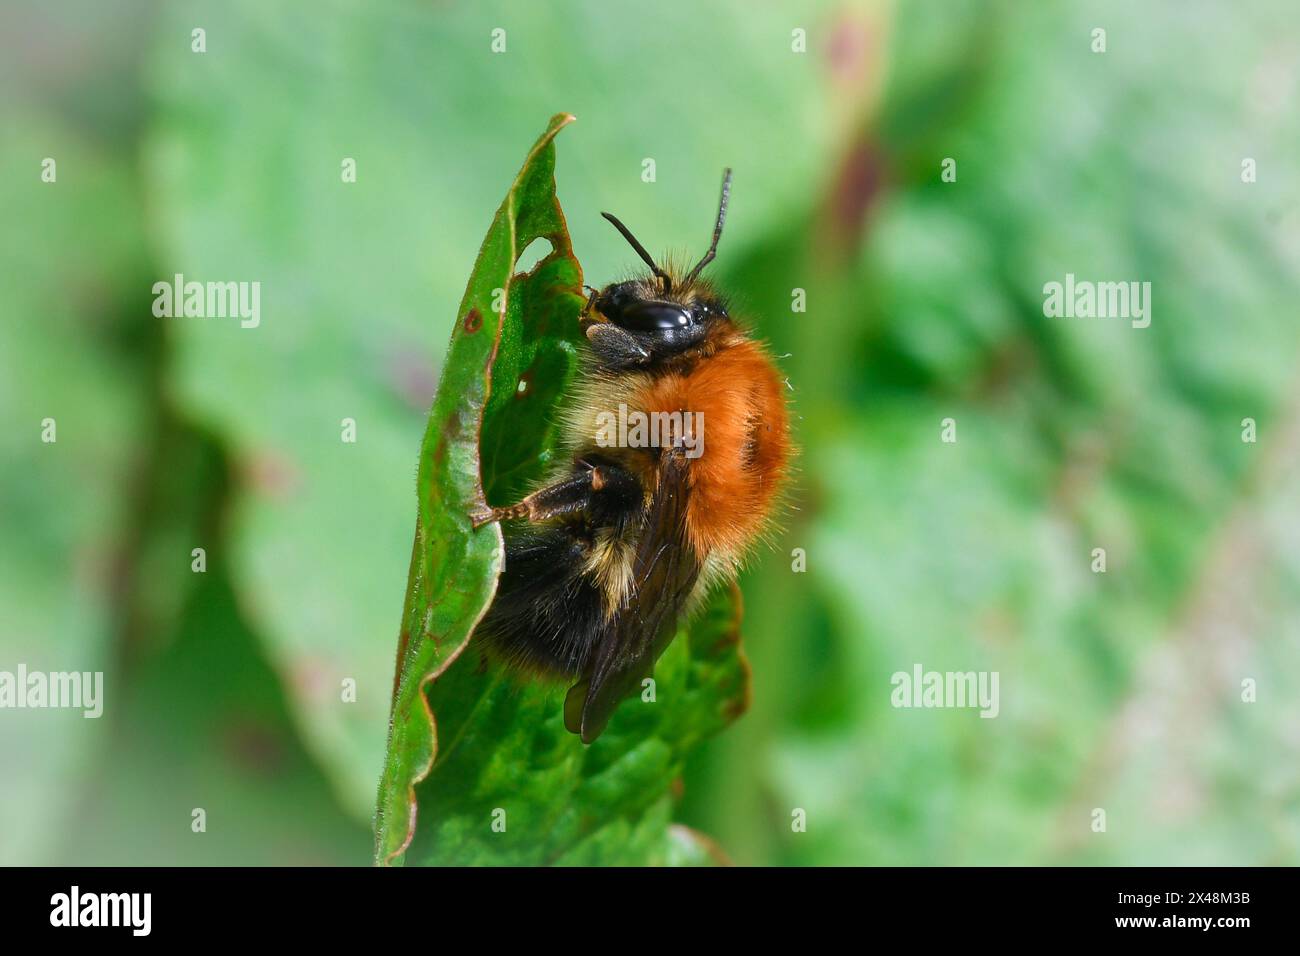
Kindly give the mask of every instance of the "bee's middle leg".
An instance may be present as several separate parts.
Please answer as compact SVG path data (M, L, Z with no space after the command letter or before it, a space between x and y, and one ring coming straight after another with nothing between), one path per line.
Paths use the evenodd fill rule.
M608 510L620 510L637 502L641 494L641 485L635 475L619 465L607 462L593 463L579 460L572 474L531 494L515 505L493 508L471 517L475 528L494 521L525 518L532 523L567 514L580 513L596 513Z

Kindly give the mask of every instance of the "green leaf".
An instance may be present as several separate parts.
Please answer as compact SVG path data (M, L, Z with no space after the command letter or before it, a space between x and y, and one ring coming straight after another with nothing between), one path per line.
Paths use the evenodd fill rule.
M509 393L492 396L493 366L499 360L502 383L512 374L521 410L538 409L538 394L517 391L531 360L540 360L561 384L573 373L574 352L558 333L566 306L576 332L576 314L581 305L581 270L573 256L555 192L553 138L573 117L559 113L531 150L488 231L464 295L420 454L417 527L402 623L388 751L380 787L376 821L376 860L389 863L406 849L415 830L414 784L426 776L437 754L437 730L423 692L426 684L438 678L463 651L473 629L490 604L502 564L504 545L501 529L494 524L474 532L468 515L486 505L480 476L479 442L488 403L499 412L512 397ZM552 252L528 275L516 278L512 271L522 251L543 235L552 243ZM492 435L498 459L520 474L529 469L524 454L498 431ZM521 316L523 303L536 307L538 319L525 339Z
M412 846L409 858L422 865L508 864L617 865L665 864L685 861L681 837L669 832L669 792L680 775L686 755L708 737L718 733L748 708L750 670L739 644L739 591L730 588L717 591L703 612L682 629L655 666L654 702L634 697L621 704L603 734L588 747L563 727L564 688L534 683L525 686L467 654L430 688L428 700L447 743L427 780L417 789L420 811L428 817Z
M738 645L735 593L721 592L657 665L654 702L625 704L598 743L588 749L562 726L563 686L523 682L465 651L471 633L491 602L504 557L500 527L471 528L469 515L486 505L516 500L549 466L557 444L555 408L577 371L582 278L555 193L553 138L573 117L558 114L527 157L483 243L463 300L421 453L417 531L404 611L390 738L376 817L376 863L403 860L422 822L414 859L424 863L663 862L684 857L667 830L670 805L666 795L689 749L743 712L748 700L748 669ZM550 242L550 252L527 274L513 273L520 255L538 238Z

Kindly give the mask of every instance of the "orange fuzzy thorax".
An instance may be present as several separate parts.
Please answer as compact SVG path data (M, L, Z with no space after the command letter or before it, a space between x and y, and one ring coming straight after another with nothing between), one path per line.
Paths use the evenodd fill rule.
M679 411L703 413L703 454L689 465L688 537L702 562L712 555L738 560L760 534L769 517L784 478L789 449L787 416L781 384L769 359L754 342L745 340L722 350L684 373L671 372L655 377L634 393L633 402L648 413Z
M703 413L703 454L688 463L690 493L687 506L687 536L700 561L710 570L707 576L735 567L768 525L784 482L791 454L784 390L773 364L763 347L731 329L709 346L707 357L657 370L599 376L589 382L570 417L570 443L577 449L593 446L597 416L625 405L630 413ZM626 448L617 454L624 464L641 474L649 490L656 484L656 455Z

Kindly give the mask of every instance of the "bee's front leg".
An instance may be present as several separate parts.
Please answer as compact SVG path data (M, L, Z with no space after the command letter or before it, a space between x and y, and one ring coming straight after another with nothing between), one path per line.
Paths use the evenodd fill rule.
M641 493L640 483L631 472L615 464L602 462L597 464L579 460L572 474L531 494L515 505L495 508L471 516L474 529L494 521L521 519L537 522L566 514L589 513L620 509L639 500Z

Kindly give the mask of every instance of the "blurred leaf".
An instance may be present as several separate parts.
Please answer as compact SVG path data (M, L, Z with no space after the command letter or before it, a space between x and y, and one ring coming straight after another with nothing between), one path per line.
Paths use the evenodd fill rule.
M0 230L0 414L5 424L0 430L0 528L0 670L104 672L104 716L87 720L78 709L5 710L0 715L0 753L6 768L0 790L0 864L42 863L77 798L88 756L105 744L120 690L114 644L122 593L122 563L142 450L141 425L148 417L146 377L130 347L123 302L147 301L141 224L129 170L58 124L7 110L0 112L0 199L8 220L23 227ZM41 181L43 158L56 160L57 181ZM56 442L43 442L44 420L53 419ZM188 561L187 551L173 556L179 567Z
M858 246L827 250L820 202L809 201L812 226L729 268L728 279L767 315L789 307L782 268L804 277L810 318L772 329L790 375L804 448L798 518L787 537L809 553L806 576L769 561L745 580L756 677L754 714L715 747L714 762L688 777L688 822L716 835L743 861L799 864L1272 863L1295 859L1297 766L1293 715L1300 661L1293 652L1294 556L1260 551L1259 488L1296 421L1298 223L1292 157L1300 126L1280 92L1295 85L1296 27L1273 30L1281 3L1189 21L1176 9L1107 2L1080 9L1050 3L1001 17L996 4L955 4L963 30L937 23L916 5L897 5L886 103L847 152L883 166ZM1126 320L1052 320L1043 315L1042 285L1071 271L1081 278L1152 282L1153 324L1136 330ZM1001 715L891 708L890 675L918 663L937 670L1000 672ZM1243 706L1238 682L1264 673L1275 694ZM1242 157L1265 157L1279 175L1241 182ZM1092 834L1088 811L1107 807L1112 835ZM1088 41L1096 25L1108 28L1110 51L1094 55ZM790 807L808 810L808 833L789 834ZM1244 416L1260 422L1259 443L1240 440ZM1278 535L1293 534L1294 513L1278 507ZM1091 571L1092 548L1107 548L1107 573ZM958 160L956 182L939 179L944 156ZM957 421L957 443L938 440L945 417Z
M129 683L114 688L112 735L86 761L88 784L78 790L76 811L58 835L53 863L72 866L354 866L365 859L370 838L365 826L342 808L295 731L285 692L266 658L264 646L242 618L225 568L217 561L200 576L164 649L138 664ZM194 810L203 810L205 829L196 832Z

